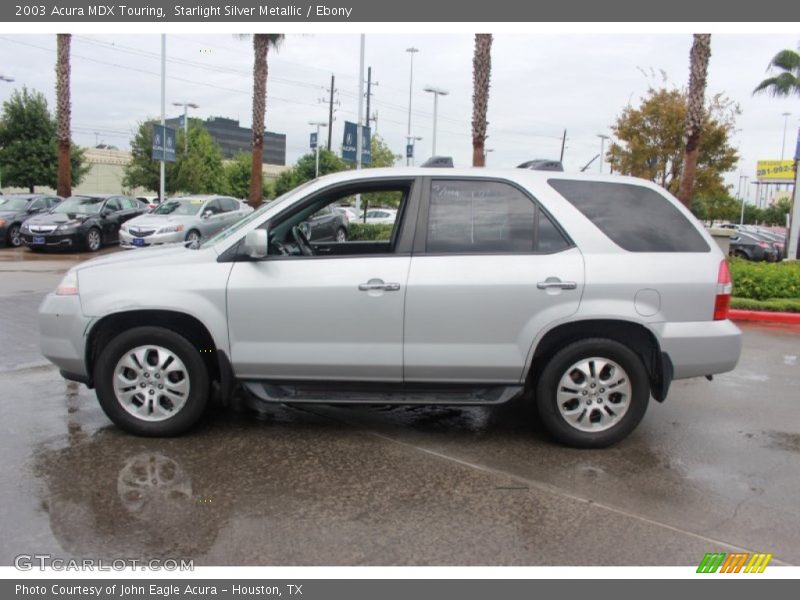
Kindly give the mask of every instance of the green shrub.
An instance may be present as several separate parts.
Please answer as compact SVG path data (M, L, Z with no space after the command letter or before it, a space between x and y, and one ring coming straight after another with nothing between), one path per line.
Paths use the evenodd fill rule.
M731 259L730 264L733 281L733 297L755 300L780 299L800 299L800 261L782 262L777 263L753 262L740 259Z
M348 224L348 240L353 241L371 241L390 240L394 225L392 224L369 224L354 222Z
M755 300L751 299L735 297L731 299L731 308L747 310L787 312L800 312L800 299L790 298L778 298L766 300Z

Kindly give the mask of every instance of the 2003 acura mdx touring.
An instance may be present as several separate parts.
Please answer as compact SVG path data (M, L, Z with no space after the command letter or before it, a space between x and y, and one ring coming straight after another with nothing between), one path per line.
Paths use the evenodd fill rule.
M689 212L660 187L637 179L516 170L418 168L352 171L319 178L285 194L194 249L182 246L101 257L73 267L40 307L42 351L67 378L95 387L102 407L111 420L129 433L150 436L178 435L194 425L206 407L213 386L225 400L239 383L255 399L270 402L491 405L505 402L529 390L545 428L560 442L581 447L603 447L625 438L643 418L650 396L663 402L671 381L733 370L740 356L740 330L726 318L732 281L722 252ZM321 209L355 195L399 201L398 217L388 240L309 242L302 224Z

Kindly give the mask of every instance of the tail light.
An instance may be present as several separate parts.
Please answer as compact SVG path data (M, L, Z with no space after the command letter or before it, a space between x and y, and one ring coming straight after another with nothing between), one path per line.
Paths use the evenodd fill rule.
M727 319L732 291L732 280L727 261L723 260L720 264L718 273L717 288L717 294L715 298L714 315L714 320L723 320Z
M769 247L769 244L765 242L761 241L757 241L756 244L758 246L765 249Z

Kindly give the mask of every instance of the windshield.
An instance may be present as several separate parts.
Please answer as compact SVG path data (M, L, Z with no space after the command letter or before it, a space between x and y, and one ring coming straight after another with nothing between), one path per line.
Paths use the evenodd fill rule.
M68 213L91 214L98 214L106 198L90 197L70 197L58 205L50 212L55 213Z
M151 214L189 216L196 215L205 201L203 200L169 200L163 203L162 203L151 212Z
M26 210L29 200L28 198L16 198L12 197L4 198L0 196L0 211L17 211Z
M285 203L293 198L304 189L317 181L315 180L310 180L287 192L272 201L266 201L253 212L230 227L223 230L200 245L199 248L207 248L228 237L235 232L252 222L260 218L265 212Z

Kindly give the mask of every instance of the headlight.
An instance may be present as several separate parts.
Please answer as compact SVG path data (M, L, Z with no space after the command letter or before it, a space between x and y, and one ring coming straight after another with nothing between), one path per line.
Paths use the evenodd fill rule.
M161 228L158 232L159 234L172 233L180 232L184 230L184 226L182 224L180 225L169 226Z
M8 222L4 219L0 219L0 227L6 226Z
M81 224L81 220L72 220L74 221L70 221L60 224L57 228L57 230L63 230L70 229L76 227Z
M129 224L125 223L121 225L120 229L123 231L127 232L128 230L128 225Z
M22 231L29 231L29 226L27 222L23 222L20 229Z
M56 295L78 295L78 285L77 272L73 270L69 270L66 274L56 289Z

